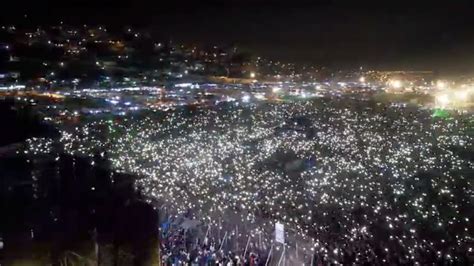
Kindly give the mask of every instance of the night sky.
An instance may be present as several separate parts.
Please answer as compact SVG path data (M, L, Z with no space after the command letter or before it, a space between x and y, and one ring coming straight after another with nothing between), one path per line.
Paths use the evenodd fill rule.
M270 58L301 63L347 68L362 66L368 68L391 69L430 69L448 73L457 72L474 72L474 5L468 1L415 1L324 1L284 0L270 1L263 0L191 1L146 1L142 0L126 1L122 0L110 1L91 0L57 1L37 1L17 0L3 18L4 22L15 23L19 21L26 22L21 14L28 13L27 23L54 23L61 20L67 23L82 23L120 26L129 24L149 28L158 36L188 43L227 45L234 44Z

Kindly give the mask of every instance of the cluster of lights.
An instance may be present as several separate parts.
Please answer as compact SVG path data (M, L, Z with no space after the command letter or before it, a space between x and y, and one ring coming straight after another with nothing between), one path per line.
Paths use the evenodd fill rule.
M317 252L331 261L340 262L345 251L352 250L359 263L370 257L384 263L391 257L402 257L407 261L420 263L432 253L454 260L459 252L466 252L472 237L469 220L470 198L473 194L472 182L467 175L474 168L474 164L453 152L451 148L457 146L472 149L474 142L469 133L469 117L457 114L453 120L434 120L427 110L411 110L398 106L387 107L381 112L370 106L360 108L346 102L313 101L254 105L228 110L207 110L198 115L189 117L180 113L168 113L165 119L144 118L126 119L121 123L105 120L90 122L78 127L63 129L60 141L65 152L76 155L93 157L95 153L107 150L114 169L140 176L136 184L152 203L165 207L176 216L191 210L195 218L215 228L222 227L222 222L247 228L245 234L264 233L264 242L271 243L274 222L282 222L289 231L288 241L298 242L298 247ZM50 139L30 141L26 153L50 152Z
M472 88L470 89L461 88L459 89L443 90L437 94L435 96L435 100L436 104L440 107L450 107L464 104L469 102L470 100L471 94L472 96L474 91Z

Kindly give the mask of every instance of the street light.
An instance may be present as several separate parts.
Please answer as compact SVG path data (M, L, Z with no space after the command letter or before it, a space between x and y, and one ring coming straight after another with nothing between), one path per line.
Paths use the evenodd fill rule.
M250 78L255 78L256 76L255 72L251 72L250 74Z

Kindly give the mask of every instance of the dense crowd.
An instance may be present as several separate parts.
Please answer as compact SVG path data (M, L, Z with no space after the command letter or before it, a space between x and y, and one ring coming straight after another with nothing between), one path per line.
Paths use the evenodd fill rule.
M199 265L214 262L265 265L268 256L274 265L281 256L287 264L365 263L376 264L399 263L472 262L473 222L473 163L462 154L473 150L473 114L453 112L449 118L432 117L432 111L413 107L389 106L378 103L347 100L315 100L286 103L265 103L236 107L222 106L194 112L173 112L160 117L130 118L94 121L75 127L63 127L60 140L64 151L71 154L93 157L97 153L107 156L116 170L140 176L135 185L174 222L184 215L191 221L200 221L192 228L183 229L178 223L163 234L162 259L168 263L193 262ZM286 232L285 253L273 240L274 222L284 223ZM29 140L29 153L50 152L51 140Z

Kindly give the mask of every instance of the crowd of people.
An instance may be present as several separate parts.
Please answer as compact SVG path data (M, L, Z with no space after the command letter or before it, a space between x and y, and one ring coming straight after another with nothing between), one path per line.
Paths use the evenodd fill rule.
M260 265L258 253L250 252L243 254L238 253L235 247L231 248L224 247L226 242L236 241L231 237L223 239L217 241L214 237L208 236L203 238L198 236L196 231L185 229L176 224L177 228L164 231L160 242L161 246L162 258L163 265L237 265Z
M399 263L468 262L474 253L469 244L472 239L472 186L473 162L461 154L473 150L472 113L453 112L449 118L432 117L433 111L420 108L343 99L330 101L323 99L285 103L264 103L233 107L225 105L193 112L171 112L162 117L126 118L120 120L101 120L62 130L60 141L65 153L91 157L98 152L106 150L114 169L139 176L135 186L174 223L162 236L162 259L171 266L178 263L252 265L275 264L334 264L351 262L376 264ZM281 247L274 242L274 225L277 221L285 225L286 244ZM28 153L48 152L50 140L31 140ZM179 220L184 216L191 221L199 221L195 229L184 228Z

